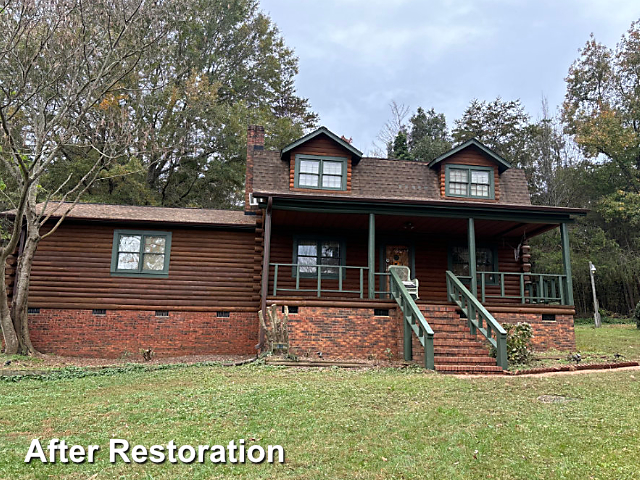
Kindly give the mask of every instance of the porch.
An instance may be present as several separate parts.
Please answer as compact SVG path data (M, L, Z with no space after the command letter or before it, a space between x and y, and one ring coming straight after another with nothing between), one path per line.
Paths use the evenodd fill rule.
M573 305L567 228L571 220L567 214L554 216L537 212L516 213L508 211L489 214L484 209L473 212L444 212L431 209L409 211L405 208L393 211L341 211L335 206L320 211L292 205L272 207L265 211L262 298L263 305L275 303L312 309L317 318L321 312L335 312L335 308L369 310L371 318L378 309L400 312L403 335L401 353L407 361L412 358L417 340L419 351L424 350L424 363L427 368L444 369L434 350L434 336L447 344L461 340L459 331L449 329L462 317L469 336L478 337L498 351L498 358L492 363L506 369L506 333L496 318L509 319L535 315L535 319L558 314L569 319ZM561 231L564 272L551 274L531 272L528 238L558 227ZM390 266L407 266L417 284L417 295L411 295L391 272ZM430 315L441 308L454 313L445 318ZM353 317L344 310L338 316ZM317 333L314 338L321 338L324 333Z
M432 304L448 303L450 290L446 274L451 271L484 305L571 306L573 302L571 285L567 223L546 224L469 218L450 218L368 214L364 215L274 211L269 230L269 251L265 253L266 288L263 292L268 300L279 298L387 301L391 299L389 265L404 265L410 269L412 278L418 279L418 301ZM562 232L563 272L552 273L531 272L528 238L559 226Z

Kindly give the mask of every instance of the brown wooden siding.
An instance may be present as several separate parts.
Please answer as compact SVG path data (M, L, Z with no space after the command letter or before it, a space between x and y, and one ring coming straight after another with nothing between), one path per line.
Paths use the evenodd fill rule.
M432 235L409 235L404 237L392 232L378 232L378 238L375 259L377 272L386 269L386 265L380 266L380 249L387 245L407 245L413 248L415 267L414 276L418 277L420 301L432 303L447 303L446 277L445 273L448 268L448 252L450 244L465 244L467 237L450 239ZM307 235L316 233L322 236L344 240L346 245L346 265L367 267L367 231L346 231L332 233L322 232L275 226L272 237L271 256L271 263L293 263L293 243L295 234ZM514 260L513 249L507 246L498 246L498 267L501 272L521 272L521 262ZM281 267L278 279L278 288L295 288L295 281L290 268ZM343 282L343 288L349 290L359 290L359 274L355 271L349 271ZM292 297L313 298L318 296L315 292L278 292L279 297ZM505 291L506 295L519 295L519 281L515 278L508 280ZM314 278L300 279L300 288L315 289L318 281ZM338 289L338 280L323 279L322 288ZM322 298L332 297L355 298L355 294L323 293ZM268 296L273 299L273 281L274 271L273 266L270 270L270 278ZM487 286L486 294L499 294L499 286ZM368 290L367 276L365 271L363 283L365 290L365 298L367 298ZM514 300L496 300L488 303L518 303ZM376 290L380 290L379 280L376 278ZM482 243L482 239L477 240Z
M175 228L168 226L157 228L141 227L142 230L172 231L172 240L168 278L147 278L115 277L110 275L111 255L114 229L118 227L69 223L62 225L56 233L42 241L35 256L32 270L29 306L44 308L127 309L210 311L214 310L257 311L260 298L253 288L256 241L254 232Z
M290 189L294 191L315 192L326 192L335 193L335 190L327 190L309 189L295 188L295 155L300 154L347 158L347 192L351 192L352 165L351 154L339 145L327 137L323 135L314 138L306 142L297 148L291 151L290 158Z
M499 172L496 163L475 149L469 148L457 153L449 158L440 162L440 169L439 173L440 181L440 187L441 197L446 198L445 165L450 164L455 164L479 166L489 167L493 168L494 176L495 198L491 200L479 199L471 199L465 198L464 201L475 200L483 202L498 202L500 197L500 189ZM454 199L459 197L450 197Z
M367 232L339 231L329 232L325 231L321 232L308 230L299 230L275 226L272 236L271 251L271 263L282 263L289 264L293 263L293 249L294 235L298 233L304 235L318 235L322 237L345 241L346 249L345 265L367 267ZM278 288L284 288L291 289L295 288L295 278L290 267L281 267L278 276ZM343 278L343 289L350 290L360 290L360 279L358 270L349 269ZM313 289L317 287L317 278L300 278L300 289ZM315 292L298 293L294 292L279 292L277 296L298 297L318 297ZM338 279L322 279L322 289L338 290ZM343 297L358 298L356 294L329 293L323 293L323 298L332 297ZM271 266L268 295L272 297L273 291L274 268ZM367 298L368 294L367 271L363 275L364 297Z

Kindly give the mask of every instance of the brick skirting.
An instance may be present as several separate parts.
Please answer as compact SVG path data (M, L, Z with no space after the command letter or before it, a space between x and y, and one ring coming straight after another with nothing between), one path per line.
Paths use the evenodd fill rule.
M574 326L573 315L554 315L555 320L542 320L542 314L532 313L496 313L492 313L498 322L514 324L525 322L531 324L534 335L532 342L533 349L538 351L553 350L559 350L570 351L576 349L576 344Z
M391 355L394 360L403 359L403 336L401 312L397 307L389 309L389 316L374 316L373 308L355 307L338 308L322 306L300 306L297 314L291 314L289 320L289 336L292 353L304 357L316 357L320 351L325 359L336 358L385 359ZM535 350L541 351L553 349L562 350L575 350L575 337L572 315L555 315L555 321L543 321L540 313L535 314L505 313L493 313L500 323L511 323L526 322L532 325L534 332L532 345ZM423 364L424 350L416 336L412 335L414 362ZM450 306L438 307L429 305L427 312L421 307L428 322L430 315L442 315L453 310Z
M30 334L35 348L44 353L52 353L67 356L79 356L101 358L116 358L129 355L138 358L141 349L152 349L156 356L212 355L248 355L256 353L255 346L258 342L258 325L257 314L250 312L229 312L229 317L217 317L217 312L190 312L170 311L168 317L156 316L156 311L120 310L107 310L105 315L96 315L90 310L65 310L42 309L36 314L29 314Z
M231 355L249 355L256 352L255 347L258 341L258 326L257 315L251 312L229 312L229 317L217 317L216 312L169 312L169 317L157 317L155 311L107 310L106 315L94 315L91 310L64 310L42 309L39 314L29 314L30 331L34 346L43 353L102 358L117 358L129 354L137 357L142 349L152 349L157 356L203 355L208 354ZM398 308L389 308L389 316L374 316L374 308L352 307L300 306L298 314L291 314L289 320L289 332L291 352L301 357L316 357L319 351L324 358L385 359L402 359L403 339L401 315ZM540 351L552 349L576 350L572 315L555 315L555 321L543 321L541 314L497 313L493 314L500 323L529 322L534 330L533 347ZM421 363L423 359L423 350L416 337L412 334L414 361ZM430 307L435 315L437 309ZM428 310L424 316L429 320Z
M328 359L335 358L387 359L390 353L395 361L398 357L398 335L400 334L395 316L396 309L390 309L389 316L374 316L374 309L360 307L348 308L314 306L310 307L299 307L299 314L289 314L289 336L291 352L303 358L318 358L318 352L322 352L322 358Z

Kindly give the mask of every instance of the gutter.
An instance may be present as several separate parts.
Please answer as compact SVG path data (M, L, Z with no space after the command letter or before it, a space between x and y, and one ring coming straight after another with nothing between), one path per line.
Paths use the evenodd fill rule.
M525 204L509 204L440 200L427 199L423 200L395 198L357 197L282 193L254 192L254 197L271 197L274 199L295 199L301 201L307 200L312 201L343 204L341 203L373 203L383 205L401 205L410 207L429 206L445 208L464 209L490 209L511 211L515 210L528 211L538 213L548 213L569 214L583 216L587 214L590 210L581 208L559 207L531 205Z

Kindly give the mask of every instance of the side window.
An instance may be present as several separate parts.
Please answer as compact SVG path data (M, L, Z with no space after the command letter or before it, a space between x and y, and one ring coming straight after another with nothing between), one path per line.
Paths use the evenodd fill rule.
M327 190L346 190L347 166L347 159L339 157L327 157L298 154L295 160L295 179L294 186L297 188L303 188Z
M294 253L293 264L299 264L300 277L317 277L317 269L319 265L321 269L321 274L323 278L338 278L339 274L339 266L344 265L344 254L345 248L343 243L337 240L327 239L298 238L294 240ZM296 270L294 266L293 275L296 276Z
M445 169L446 195L454 197L482 198L489 199L495 199L495 194L493 176L493 169L489 167L482 167L448 164Z
M168 276L171 241L171 232L120 230L115 230L112 251L111 274L117 276L159 276L164 277Z
M469 268L469 252L467 246L451 246L449 254L449 268L456 276L463 277L469 277L470 273ZM476 248L476 268L477 272L498 272L498 263L497 252L495 248L481 246ZM492 275L485 280L493 284L497 279Z

